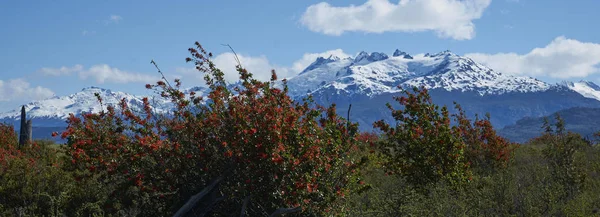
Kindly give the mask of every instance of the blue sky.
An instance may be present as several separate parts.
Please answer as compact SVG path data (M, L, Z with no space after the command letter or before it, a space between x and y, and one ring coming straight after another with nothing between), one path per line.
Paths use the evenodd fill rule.
M461 55L466 55L501 72L534 77L550 82L584 79L599 82L600 44L599 14L600 0L565 1L561 0L383 0L355 1L339 0L317 1L310 0L294 1L269 0L243 1L133 1L0 1L0 53L0 111L12 109L25 102L54 95L67 95L89 86L97 86L139 94L147 94L144 84L155 80L158 74L149 61L154 59L168 76L184 78L184 85L191 86L201 84L201 77L192 70L193 66L185 63L188 48L197 40L216 55L215 62L227 72L230 79L234 79L232 58L228 49L220 44L230 44L242 58L242 63L259 76L266 78L270 69L275 68L285 77L291 77L319 56L338 55L354 55L360 51L392 53L397 48L412 54L450 50Z

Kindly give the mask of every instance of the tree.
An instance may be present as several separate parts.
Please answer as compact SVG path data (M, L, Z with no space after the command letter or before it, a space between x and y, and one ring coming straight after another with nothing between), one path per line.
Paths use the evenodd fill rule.
M565 123L564 121L558 113L557 112L555 116L556 124L555 122L556 132L557 134L561 135L565 133Z
M547 133L552 133L553 131L553 130L550 124L549 125L549 121L547 117L544 117L543 122L544 120L542 127L543 130L544 128L544 132Z
M387 105L396 121L394 128L382 120L374 123L374 126L382 131L384 135L384 139L381 145L383 154L387 159L386 168L392 173L398 174L406 178L409 183L418 188L443 180L456 184L466 181L472 176L465 155L466 146L457 127L452 127L450 123L450 116L447 108L438 106L432 103L431 99L426 89L413 88L413 92L404 89L404 96L393 98L404 108L398 111L389 104Z

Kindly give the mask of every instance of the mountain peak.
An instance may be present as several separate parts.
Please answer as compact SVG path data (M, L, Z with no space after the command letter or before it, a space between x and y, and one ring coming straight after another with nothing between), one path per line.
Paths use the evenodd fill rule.
M88 92L92 91L96 92L100 91L98 92L110 92L110 90L108 89L103 88L94 86L89 86L91 87L86 87L81 90L83 92Z
M576 92L587 98L590 98L600 100L600 87L594 83L590 81L581 80L580 82L564 81L560 82L555 85L555 88L566 88Z
M389 58L389 56L387 54L379 52L373 52L370 54L364 51L361 51L354 59L354 63L359 64L367 64L367 63L379 61L384 60Z
M445 50L443 51L435 54L425 53L424 56L427 57L434 57L451 56L458 56L458 55L453 53L449 50Z
M368 53L364 51L360 51L355 57L354 59L357 60L359 60L367 58L369 55Z
M453 56L457 56L457 55L453 53L449 50L445 50L443 51L433 55L431 55L432 57Z
M318 58L300 73L301 74L302 74L308 71L310 71L328 63L334 62L340 60L340 58L336 56L332 55L331 54L328 58L320 57L316 57Z
M403 51L401 51L398 49L396 49L393 54L393 57L397 57L400 56L406 59L413 59L413 57L407 53Z
M600 86L599 86L593 82L591 81L580 80L578 83L584 84L596 90L599 90L600 92Z

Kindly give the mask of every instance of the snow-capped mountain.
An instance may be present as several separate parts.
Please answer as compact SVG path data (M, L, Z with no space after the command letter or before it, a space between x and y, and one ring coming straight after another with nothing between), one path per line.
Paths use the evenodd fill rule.
M396 49L391 56L380 52L360 52L356 56L343 58L335 56L319 57L302 72L288 80L289 94L296 99L311 94L317 103L325 105L335 103L340 108L346 108L352 103L351 121L358 122L363 130L371 130L372 123L377 120L386 119L393 121L385 104L392 101L399 91L399 87L406 88L414 86L423 86L429 89L435 103L452 107L454 101L459 102L469 115L491 113L493 123L497 128L512 124L524 117L538 117L550 114L559 110L574 107L600 107L600 87L590 81L566 82L551 84L529 77L522 77L503 74L465 57L446 51L433 54L422 54L412 55ZM141 110L143 97L96 87L90 87L69 96L55 97L26 104L27 118L35 118L34 126L65 126L64 120L70 113L79 114L83 112L97 112L102 109L93 93L99 93L104 101L104 105L117 105L123 97L132 108ZM166 112L173 108L171 103L157 96L150 98L156 112ZM18 123L20 116L20 107L14 110L0 114L0 121ZM194 87L183 90L186 94L193 91L198 95L206 95L210 89L203 87ZM238 82L229 87L239 86Z
M57 96L43 100L31 102L25 105L25 109L29 118L35 119L34 126L46 125L50 125L62 122L64 125L64 120L68 117L70 113L77 114L92 112L99 112L109 106L118 107L119 102L124 99L131 108L135 110L143 111L143 96L137 96L122 92L114 91L97 87L89 87L83 89L79 92L66 96L61 97ZM167 111L171 107L169 102L159 97L149 97L150 104L153 105L154 112L161 113ZM20 108L15 109L4 113L0 113L0 120L10 121L16 121L20 120ZM102 107L94 93L98 93L102 100Z
M583 96L589 98L600 100L600 87L594 83L589 81L582 81L584 80L577 82L569 82L565 81L561 83L560 84L569 88L570 89L579 93Z
M434 54L422 54L412 55L397 49L391 56L376 52L371 53L361 52L354 57L342 58L331 56L327 58L319 58L299 75L288 80L291 96L302 97L309 92L318 103L325 104L334 103L343 108L351 104L354 111L351 119L358 122L364 130L369 130L373 121L391 117L384 103L392 101L392 97L398 94L398 87L407 88L415 86L423 86L429 89L435 103L452 107L454 101L460 103L470 115L478 114L482 115L488 112L492 113L492 123L499 127L514 123L518 119L528 116L536 117L546 115L561 109L573 107L600 107L600 88L591 82L587 82L550 84L531 77L517 76L503 74L478 63L467 57L457 55L449 51L445 51Z
M481 95L490 94L500 94L510 92L529 92L546 91L551 85L530 77L519 77L499 73L466 57L459 56L449 51L444 51L433 55L429 54L421 54L412 56L397 49L391 57L383 53L373 52L374 53L360 52L356 57L342 59L331 55L328 59L320 57L298 76L290 79L288 83L293 95L300 95L317 91L321 89L338 90L335 92L346 92L350 94L364 94L370 96L385 93L398 92L397 86L424 86L429 89L441 88L450 91L475 91Z

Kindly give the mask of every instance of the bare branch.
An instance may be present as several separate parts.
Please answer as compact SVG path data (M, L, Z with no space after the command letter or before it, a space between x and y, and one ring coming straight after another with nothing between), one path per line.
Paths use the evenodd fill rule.
M202 190L202 191L195 195L190 198L186 203L186 204L179 209L174 216L175 217L181 217L186 215L189 211L193 209L196 204L204 197L210 193L224 178L224 176L221 176L216 179L209 185Z
M247 196L244 200L240 215L240 217L244 217L245 215L247 206L250 199L250 196Z
M275 217L280 216L284 214L286 214L298 212L302 210L301 207L297 207L293 208L280 208L278 209L269 216L271 217Z
M166 78L163 73L157 65L157 63L153 60L151 60L151 62L155 67L161 75L163 80L164 80L169 87L169 88L173 89L169 82Z
M240 68L242 68L242 66L237 54L232 47L228 44L223 44L221 45L226 46L230 48L230 49L233 53L237 63Z

